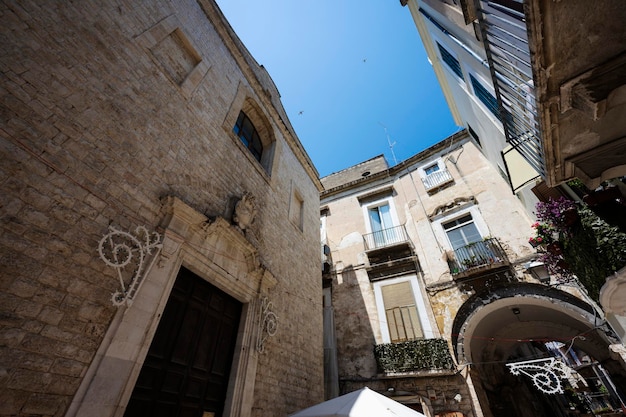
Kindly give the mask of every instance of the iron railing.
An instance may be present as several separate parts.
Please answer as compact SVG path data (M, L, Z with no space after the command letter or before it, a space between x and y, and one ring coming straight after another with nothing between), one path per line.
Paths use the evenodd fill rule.
M366 250L378 249L406 242L409 240L404 225L385 229L367 234L363 236Z
M449 182L453 180L452 176L447 169L440 170L429 174L421 179L426 189L429 190Z
M546 177L545 160L537 109L528 42L526 20L523 11L523 0L480 0L479 15L480 27L500 112L500 117L505 131L506 139L542 177Z
M497 266L509 263L507 257L498 240L494 238L484 240L470 244L454 250L451 257L448 262L452 275L456 275L470 270L475 268L479 268L487 266Z

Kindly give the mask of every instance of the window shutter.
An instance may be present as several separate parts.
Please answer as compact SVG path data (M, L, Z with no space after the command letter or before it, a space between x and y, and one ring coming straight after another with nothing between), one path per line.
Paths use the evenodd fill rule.
M540 201L544 202L548 202L550 198L554 199L558 199L564 195L558 187L552 188L548 187L544 180L531 189L532 191Z
M398 342L415 339L424 336L421 327L410 282L402 282L397 284L385 285L381 289L391 341Z

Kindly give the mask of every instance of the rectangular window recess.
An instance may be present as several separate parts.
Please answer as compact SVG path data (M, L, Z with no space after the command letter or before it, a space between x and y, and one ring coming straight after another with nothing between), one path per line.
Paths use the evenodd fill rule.
M443 60L447 65L460 79L464 80L464 78L460 62L449 52L442 46L437 42L436 43L440 53Z
M470 73L470 78L473 89L476 96L487 108L493 115L500 120L500 115L498 103L495 97Z

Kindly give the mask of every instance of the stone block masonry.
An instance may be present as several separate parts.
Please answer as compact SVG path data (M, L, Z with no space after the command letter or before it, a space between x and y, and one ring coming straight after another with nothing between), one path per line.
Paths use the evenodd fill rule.
M74 412L71 404L80 395L107 334L118 310L111 302L111 293L118 289L117 275L98 258L97 245L110 224L127 231L140 225L162 232L164 198L173 195L210 219L226 216L229 202L249 191L257 198L258 214L244 238L255 246L261 264L278 280L270 295L280 318L280 329L248 377L257 379L251 406L238 415L282 416L322 400L321 272L319 266L318 206L320 186L316 172L287 121L275 86L250 57L211 1L176 0L172 2L144 1L125 4L113 1L44 3L33 1L2 3L0 7L0 288L0 416L61 416ZM255 101L272 126L275 145L269 172L252 158L231 129L245 98ZM287 220L294 184L304 202L302 231ZM124 409L122 401L111 408L110 416ZM136 335L144 335L149 329L137 328Z

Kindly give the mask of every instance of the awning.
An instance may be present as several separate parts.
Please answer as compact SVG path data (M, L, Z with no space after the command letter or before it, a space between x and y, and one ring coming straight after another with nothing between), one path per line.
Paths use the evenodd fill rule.
M513 146L509 145L502 151L502 157L504 161L512 192L515 193L521 188L532 181L540 177L539 173L535 170Z

